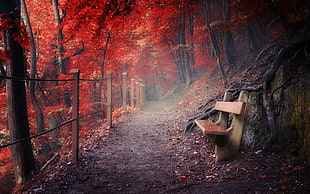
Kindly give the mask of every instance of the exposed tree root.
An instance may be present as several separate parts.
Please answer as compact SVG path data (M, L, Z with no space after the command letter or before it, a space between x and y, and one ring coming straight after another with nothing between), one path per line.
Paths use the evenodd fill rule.
M42 171L55 159L58 155L59 157L59 155L58 151L55 155L54 153L54 156L50 159L41 167L40 171Z
M199 107L198 106L198 110L202 109L203 108L209 104L210 103L219 98L219 95L216 96L210 99L204 104Z
M272 48L273 50L275 46L277 48L274 50L278 51L281 49L279 48L285 44L283 43L279 43L278 41L274 41L268 44L262 49L258 55L255 60L256 63L262 60L262 58L268 54L270 55L269 52Z
M296 41L296 42L280 51L279 55L277 57L269 69L266 73L264 77L263 90L263 103L265 111L267 116L267 120L269 129L269 136L265 142L263 146L263 150L268 148L275 143L278 139L278 132L275 120L275 115L273 97L273 93L271 90L271 84L275 77L276 73L280 66L286 63L290 63L310 42L310 35L308 35L304 37Z

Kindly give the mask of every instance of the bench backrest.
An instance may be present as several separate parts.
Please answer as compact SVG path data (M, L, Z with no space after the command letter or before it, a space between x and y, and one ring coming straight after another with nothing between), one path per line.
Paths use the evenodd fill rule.
M215 110L217 110L230 113L237 114L239 115L244 113L245 107L246 107L246 103L244 102L229 102L217 101L215 106Z

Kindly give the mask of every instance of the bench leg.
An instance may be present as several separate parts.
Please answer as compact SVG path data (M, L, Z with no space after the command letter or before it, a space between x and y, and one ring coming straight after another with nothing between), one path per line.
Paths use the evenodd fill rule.
M244 120L244 114L242 115L233 115L233 120L231 126L231 131L226 144L225 145L219 144L218 143L215 147L216 162L219 161L227 160L231 159L236 155L239 150L240 145L241 141L243 128ZM247 102L248 97L248 93L245 91L241 91L238 101L241 102Z

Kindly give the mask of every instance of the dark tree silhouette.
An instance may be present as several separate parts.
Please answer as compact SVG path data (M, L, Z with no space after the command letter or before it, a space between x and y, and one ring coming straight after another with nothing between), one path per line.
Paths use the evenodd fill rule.
M9 28L3 31L3 36L5 49L10 51L11 55L10 60L6 62L7 72L7 76L12 77L25 77L26 73L23 48L18 40L17 34L20 34L20 30L21 26L20 21L20 12L21 8L19 0L0 0L0 12L2 19L8 19ZM10 140L12 142L26 138L30 136L27 109L26 99L25 82L23 81L8 79L10 80L6 80L7 101L8 111L8 121L10 132ZM13 164L14 166L15 178L17 186L19 186L31 176L35 170L35 162L32 150L31 140L28 140L11 146Z

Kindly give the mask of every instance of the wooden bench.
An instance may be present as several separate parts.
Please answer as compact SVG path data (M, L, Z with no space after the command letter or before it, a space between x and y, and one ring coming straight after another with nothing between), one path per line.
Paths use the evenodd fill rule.
M214 123L208 120L195 120L195 122L202 131L204 136L206 136L215 143L215 151L216 161L228 160L234 157L237 152L238 152L240 145L243 130L244 116L248 94L246 91L241 91L238 100L235 102L229 102L231 97L231 92L225 92L223 101L217 101L214 109L220 111L220 115L218 121ZM228 127L228 123L229 115L234 115L230 127Z

